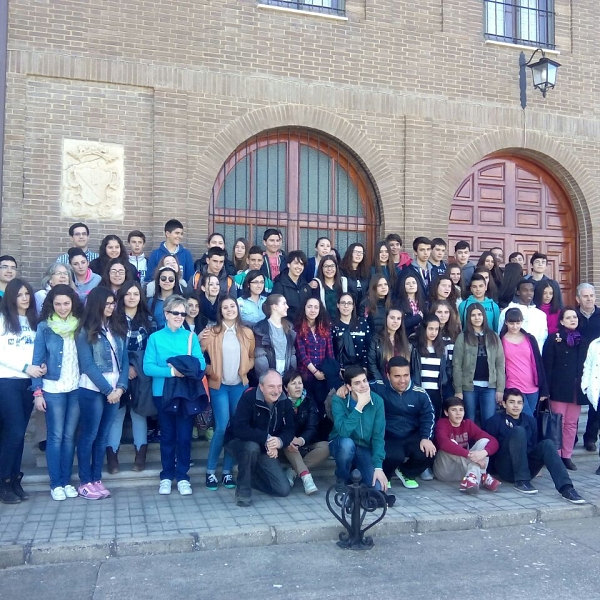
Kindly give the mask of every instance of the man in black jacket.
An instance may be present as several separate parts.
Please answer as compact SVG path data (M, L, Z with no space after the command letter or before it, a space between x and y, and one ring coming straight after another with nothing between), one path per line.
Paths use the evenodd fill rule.
M585 502L574 489L572 482L553 442L547 439L537 442L537 423L533 417L523 413L524 397L521 391L516 388L508 388L504 391L503 402L504 412L498 412L485 423L484 430L498 440L500 448L491 459L490 468L503 479L514 483L514 489L524 494L534 494L539 491L531 485L531 480L546 465L556 488L566 500L580 505Z
M414 478L418 475L427 480L432 479L426 471L432 467L436 449L432 441L434 422L434 409L429 397L425 390L414 385L410 377L410 365L408 360L398 355L388 361L388 380L385 384L377 383L371 384L371 390L384 399L386 427L385 434L385 451L386 457L383 463L383 468L389 481L394 472L407 489L414 489L419 487Z
M246 507L251 505L251 488L253 487L270 495L285 497L291 492L290 484L282 467L278 460L278 454L290 445L295 435L294 413L291 401L282 392L282 377L275 370L270 370L260 377L258 388L248 388L241 397L231 423L228 435L234 438L226 446L235 455L238 462L238 478L236 492L236 502L238 506Z

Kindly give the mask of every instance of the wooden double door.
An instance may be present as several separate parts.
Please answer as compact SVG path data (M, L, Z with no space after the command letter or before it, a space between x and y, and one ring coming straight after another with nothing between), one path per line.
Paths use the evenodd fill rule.
M525 255L529 273L529 259L534 252L539 251L548 255L548 268L546 274L559 282L566 302L574 302L578 276L577 224L568 196L554 177L535 163L516 157L498 156L485 159L473 166L454 196L449 221L449 252L453 252L454 244L461 239L467 240L471 245L472 258L475 262L481 253L493 247L502 247L506 261L512 252L519 251Z

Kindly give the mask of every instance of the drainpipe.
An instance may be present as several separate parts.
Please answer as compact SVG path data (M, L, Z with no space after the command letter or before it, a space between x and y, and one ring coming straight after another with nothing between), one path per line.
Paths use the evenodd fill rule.
M4 141L5 123L6 76L7 70L7 52L8 30L8 8L9 0L0 0L0 226L2 221L3 178ZM2 240L0 227L0 248Z

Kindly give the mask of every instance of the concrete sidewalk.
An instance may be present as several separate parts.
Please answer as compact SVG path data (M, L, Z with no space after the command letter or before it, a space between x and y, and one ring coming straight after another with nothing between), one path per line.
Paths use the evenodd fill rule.
M288 498L272 498L254 491L252 508L238 508L234 502L234 492L221 488L216 492L206 491L203 480L193 477L194 495L181 498L175 488L171 496L158 496L157 485L114 488L111 499L89 501L79 498L55 503L47 492L33 492L30 500L17 505L0 505L0 568L24 564L54 563L133 555L199 551L219 548L281 544L309 541L335 540L342 529L326 508L325 493L333 478L321 475L314 477L320 492L309 497L304 494L299 480ZM511 484L504 483L496 494L481 490L478 496L466 496L459 493L457 484L447 484L436 481L422 482L417 490L407 490L394 478L392 491L397 497L397 503L375 530L376 536L397 534L498 527L527 523L600 516L600 477L595 474L599 458L591 453L577 458L578 471L572 473L573 484L588 503L584 505L571 505L555 491L547 471L533 481L540 493L528 497L514 491Z

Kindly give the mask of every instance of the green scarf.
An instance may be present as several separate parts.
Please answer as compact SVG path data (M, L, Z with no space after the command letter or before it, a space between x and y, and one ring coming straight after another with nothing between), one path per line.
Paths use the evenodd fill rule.
M305 399L307 394L306 390L303 390L301 397L295 400L292 400L294 410L296 411Z
M73 338L75 330L77 329L79 322L77 318L71 314L67 318L66 320L61 319L55 312L51 317L48 318L48 325L53 332L64 338Z

